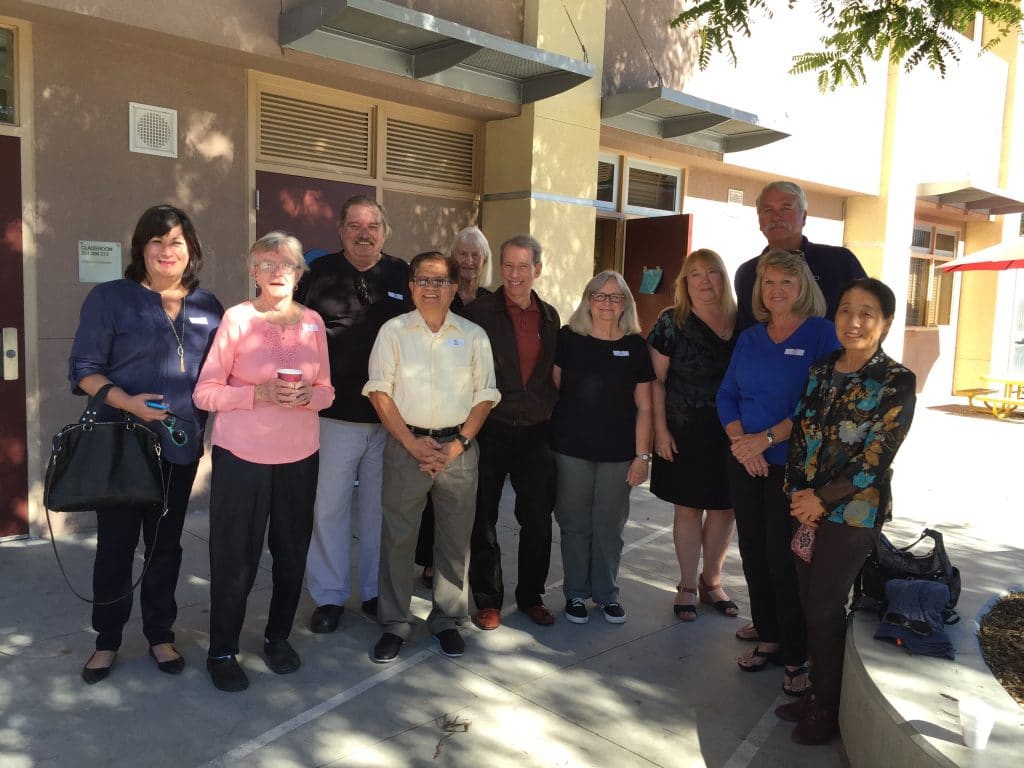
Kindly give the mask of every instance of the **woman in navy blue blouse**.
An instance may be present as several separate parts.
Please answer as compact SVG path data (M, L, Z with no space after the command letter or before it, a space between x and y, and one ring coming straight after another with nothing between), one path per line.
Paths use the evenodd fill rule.
M117 410L124 411L153 429L160 437L163 475L167 491L168 512L161 521L161 510L154 507L97 509L97 547L93 581L95 600L91 620L97 634L96 649L81 672L86 683L93 684L107 677L122 641L122 631L132 612L132 566L141 529L150 565L142 580L140 598L144 634L150 646L149 652L162 672L177 674L184 668L184 657L174 648L175 591L182 554L180 538L192 485L202 453L206 414L193 406L192 394L202 362L223 313L223 307L213 294L198 286L203 251L192 223L184 212L167 204L144 211L136 226L131 242L131 259L123 279L100 284L91 291L84 302L69 361L69 377L74 393L93 395L109 382L115 385L106 395L106 411L99 418L116 418ZM163 410L146 404L157 400L169 407Z
M740 551L758 643L754 650L736 661L743 671L761 671L769 662L785 665L784 693L801 696L809 686L805 624L790 547L792 525L783 484L792 414L811 363L838 347L833 324L824 318L826 302L801 253L775 249L763 255L758 262L752 306L759 323L741 333L716 399L719 417L731 442L732 459L728 469Z
M775 710L782 719L798 722L792 737L799 743L814 744L826 742L838 731L838 714L847 613L846 604L855 576L876 544L882 524L891 516L891 464L910 428L916 403L916 375L889 357L880 348L895 315L896 299L891 289L876 279L864 278L851 283L840 296L835 325L841 348L812 365L794 416L786 477L792 518L816 531L810 562L795 558L807 628L815 694Z

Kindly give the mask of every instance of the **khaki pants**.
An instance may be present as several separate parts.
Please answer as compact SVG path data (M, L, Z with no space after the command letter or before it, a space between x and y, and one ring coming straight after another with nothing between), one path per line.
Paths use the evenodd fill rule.
M432 635L457 626L468 616L467 576L470 538L475 512L477 481L478 449L475 443L444 471L433 478L419 470L416 460L390 435L384 449L383 488L383 517L380 561L378 619L385 631L408 640L414 629L410 606L414 580L414 556L420 520L428 494L432 495L435 512L433 606L426 622Z

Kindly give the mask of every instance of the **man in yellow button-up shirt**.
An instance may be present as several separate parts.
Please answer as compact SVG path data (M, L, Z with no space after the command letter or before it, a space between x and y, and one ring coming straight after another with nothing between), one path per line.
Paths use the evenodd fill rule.
M428 493L433 497L435 512L433 607L426 623L447 656L461 656L465 645L456 627L468 614L467 570L470 537L475 511L478 453L474 439L492 407L499 401L490 343L482 328L448 311L457 289L458 265L453 258L432 251L415 257L410 266L410 287L415 310L390 320L380 330L369 359L369 380L364 389L389 434L384 453L383 512L378 619L385 630L370 656L377 663L393 662L413 630L410 606L413 584L413 559L420 518Z

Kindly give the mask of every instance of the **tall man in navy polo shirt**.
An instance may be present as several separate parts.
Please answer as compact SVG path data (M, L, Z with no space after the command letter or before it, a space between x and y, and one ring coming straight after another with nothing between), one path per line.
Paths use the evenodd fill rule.
M475 625L486 630L498 628L504 596L500 551L495 530L504 481L509 477L516 495L515 516L520 526L516 606L540 626L554 624L554 617L542 602L550 561L552 512L554 504L555 464L549 444L550 417L558 395L552 375L560 319L556 310L538 297L531 287L541 271L541 244L530 235L519 235L505 242L499 251L503 286L467 305L463 315L486 330L493 352L497 385L502 397L478 435L480 458L475 520L472 534L469 581L478 611L473 618Z
M867 276L856 256L846 248L812 243L802 235L807 216L807 203L805 191L796 182L774 181L764 187L756 201L760 229L768 242L762 254L771 249L797 250L801 251L826 300L826 318L834 320L841 289L851 280ZM736 289L738 307L736 326L738 332L756 323L751 307L757 262L760 255L742 264L736 272L734 284Z
M352 547L353 487L357 478L359 549L358 588L364 612L375 616L378 602L378 577L380 552L383 456L386 433L373 406L360 392L368 379L368 358L380 328L390 319L409 310L408 263L382 252L391 231L383 207L366 196L353 196L341 206L338 224L342 250L315 259L295 298L320 314L324 321L328 340L331 380L337 394L332 406L320 412L320 471L314 511L315 524L307 559L306 586L317 607L310 618L310 630L316 633L335 632L350 593L350 552Z

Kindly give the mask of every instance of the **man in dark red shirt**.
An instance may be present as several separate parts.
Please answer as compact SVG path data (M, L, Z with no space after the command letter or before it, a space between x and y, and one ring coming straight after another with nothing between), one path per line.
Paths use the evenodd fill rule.
M531 289L541 270L541 245L530 235L518 235L505 242L499 251L503 285L492 294L477 299L464 309L465 317L485 329L492 345L497 383L501 398L477 437L480 453L476 514L472 536L469 576L470 586L478 611L472 619L478 627L488 630L499 627L504 594L500 551L495 531L504 479L509 478L515 493L515 514L520 527L516 605L539 625L551 625L555 619L542 602L550 562L552 509L554 505L555 469L549 442L549 421L558 394L552 376L560 320L557 312Z

